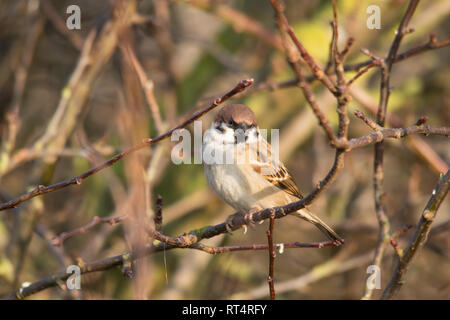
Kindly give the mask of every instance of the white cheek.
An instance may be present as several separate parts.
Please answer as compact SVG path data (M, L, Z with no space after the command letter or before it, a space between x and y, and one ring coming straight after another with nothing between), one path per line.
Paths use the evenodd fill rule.
M221 127L224 128L224 132L221 132L215 128L215 124L213 122L209 130L207 130L206 134L205 132L204 143L208 143L213 142L220 145L223 144L234 144L235 139L234 138L234 132L232 129L225 126Z
M258 129L256 128L250 128L252 129L247 130L246 134L247 138L246 143L250 144L257 143L260 139L261 136Z

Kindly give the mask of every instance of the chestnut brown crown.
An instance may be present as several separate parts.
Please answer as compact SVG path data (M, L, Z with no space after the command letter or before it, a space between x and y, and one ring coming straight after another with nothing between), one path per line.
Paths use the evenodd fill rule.
M233 123L239 125L245 124L248 127L256 126L256 120L255 115L251 109L247 106L242 104L231 104L222 108L217 115L214 122L218 122L222 121L228 124L232 124Z

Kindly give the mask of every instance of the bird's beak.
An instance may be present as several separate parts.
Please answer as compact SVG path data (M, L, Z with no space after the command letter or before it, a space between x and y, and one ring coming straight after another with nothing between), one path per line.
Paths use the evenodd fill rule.
M247 124L243 123L239 125L238 128L239 129L241 129L245 132L248 128Z

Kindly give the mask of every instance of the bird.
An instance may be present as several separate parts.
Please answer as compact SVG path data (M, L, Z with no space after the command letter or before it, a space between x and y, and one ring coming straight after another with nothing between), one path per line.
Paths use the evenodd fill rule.
M204 134L202 149L204 172L207 181L211 189L225 202L235 209L240 215L251 214L264 209L285 205L303 198L297 185L285 166L280 160L273 156L271 146L263 136L257 124L254 112L247 106L243 104L230 104L223 107L217 114L210 127ZM313 224L325 234L331 241L341 244L345 241L329 226L305 207L291 214ZM226 221L227 230L231 233L233 214Z

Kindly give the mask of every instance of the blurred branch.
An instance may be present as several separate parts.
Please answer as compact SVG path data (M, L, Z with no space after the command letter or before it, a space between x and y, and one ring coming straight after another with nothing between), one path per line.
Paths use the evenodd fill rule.
M285 30L297 48L301 56L309 67L317 79L322 82L327 89L334 94L337 94L338 92L336 88L328 77L323 71L317 64L313 58L307 51L297 37L293 29L290 25L284 13L284 3L280 0L270 0L273 7L277 14L280 24L284 26Z
M216 4L212 4L209 2L194 0L187 3L201 9L210 11L218 16L231 25L236 32L246 32L255 36L275 48L282 51L283 49L282 43L280 37L267 30L261 23L253 19L244 13L234 9L231 7L222 3Z
M408 247L403 255L398 261L393 275L389 283L383 293L381 299L390 299L399 291L403 284L405 275L414 256L421 246L423 246L427 239L433 222L436 216L438 209L445 198L450 188L450 170L445 175L441 176L436 187L433 190L432 195L425 207L414 235L411 240Z
M146 75L142 67L132 49L128 45L124 50L128 56L130 61L131 61L135 70L137 74L142 87L144 91L147 102L153 117L158 134L163 134L165 125L162 120L158 104L154 96L153 90L154 86L153 81L149 80Z
M418 136L410 136L406 141L406 146L413 152L419 156L419 158L426 162L434 171L435 173L446 172L448 169L446 162L432 149L428 143ZM369 95L363 90L355 86L350 89L352 95L363 107L371 112L371 113L376 114L377 110L377 106ZM393 126L397 127L401 127L405 124L401 119L394 114L387 112L386 117L387 121Z
M49 0L40 0L41 8L43 12L51 22L57 31L67 38L69 41L76 49L81 50L83 46L83 40L79 34L68 29L65 22L63 20L59 15L57 11Z
M75 69L72 74L67 84L62 91L58 106L47 126L45 132L34 144L32 148L40 150L62 149L65 145L68 138L71 134L86 106L86 102L93 87L94 80L96 80L114 52L118 43L118 36L132 24L132 18L136 11L137 4L136 1L116 1L113 6L113 12L111 20L105 23L100 30L93 29L89 34L86 39Z
M194 113L189 118L165 133L155 138L146 138L140 143L120 153L103 163L75 177L58 183L47 186L39 186L30 192L24 194L13 200L0 204L0 210L3 210L15 207L21 203L37 196L48 193L73 185L77 185L81 184L83 180L100 171L115 164L118 161L132 153L170 137L173 132L183 128L224 102L236 94L244 90L253 83L253 79L245 79L240 82L232 89L221 97L217 98L209 105L201 110Z
M161 195L158 195L157 197L156 206L156 210L154 218L155 231L161 231L162 229L163 218L162 215L162 202L163 200Z
M111 224L109 225L113 226L120 223L128 217L126 214L122 216L112 217L105 217L101 218L97 216L94 217L91 222L83 226L78 228L71 231L64 232L53 238L52 238L51 242L53 246L61 246L64 241L76 235L85 233L94 227L99 224L106 223Z
M31 149L30 153L43 151L60 150L64 148L68 139L72 133L86 107L86 102L90 94L94 82L97 78L114 52L118 41L118 35L132 23L132 17L136 10L136 1L119 1L115 3L113 18L102 27L98 34L95 28L90 31L84 43L75 68L70 77L69 81L63 89L56 110L48 123L42 136L35 141L33 145L29 147L25 147L25 150ZM48 156L44 158L44 163L49 164L54 163L58 157ZM12 167L17 166L17 163L9 163L9 166L0 171L2 175ZM23 152L22 149L17 152Z
M437 49L449 46L450 44L450 39L445 40L437 42L435 35L430 35L430 40L424 44L405 51L401 53L396 56L393 62L396 63L419 54L421 54L433 49ZM292 87L298 85L298 78L294 79L291 79L279 82L263 82L256 85L252 88L240 94L240 98L253 94L257 92L266 90L273 91ZM370 65L374 63L374 59L370 59L357 64L347 65L344 66L344 72L360 72L362 68L365 68ZM316 80L315 75L308 75L310 76L305 76L305 80L309 82ZM345 48L341 53L341 55L345 52Z
M283 22L284 12L284 4L277 2L271 2L276 12L276 20L281 36L282 42L288 62L297 77L296 85L302 90L304 96L318 120L320 125L322 126L330 141L331 142L336 141L336 137L328 119L319 106L315 98L311 87L305 78L301 67L298 63L299 57L298 53L291 47L289 45L287 31Z
M24 92L32 60L36 49L37 43L44 29L45 23L45 19L41 17L36 17L36 21L29 26L31 30L24 39L23 50L17 67L15 71L13 95L11 103L5 114L5 125L2 134L2 141L0 145L0 176L6 171L11 162L11 154L14 149L16 143L16 139L20 126L20 122L19 113L21 105L23 101Z
M344 143L340 146L348 151L357 148L382 141L387 138L394 138L399 139L407 136L413 134L436 135L450 137L450 127L441 127L425 125L421 125L419 126L415 125L407 127L395 128L383 128L377 125L377 130L370 134L357 138L350 139L348 143ZM374 121L369 119L360 112L358 112L359 115L363 115L364 119L369 123L375 125Z
M173 61L173 56L175 51L175 47L172 38L171 29L173 25L171 22L171 1L167 0L153 0L153 4L156 16L162 25L161 27L155 29L154 39L158 45L161 52L160 54L161 66L165 72L166 82L166 87L163 92L165 100L166 122L169 126L174 124L176 120L176 108L177 104L176 83L175 71Z

